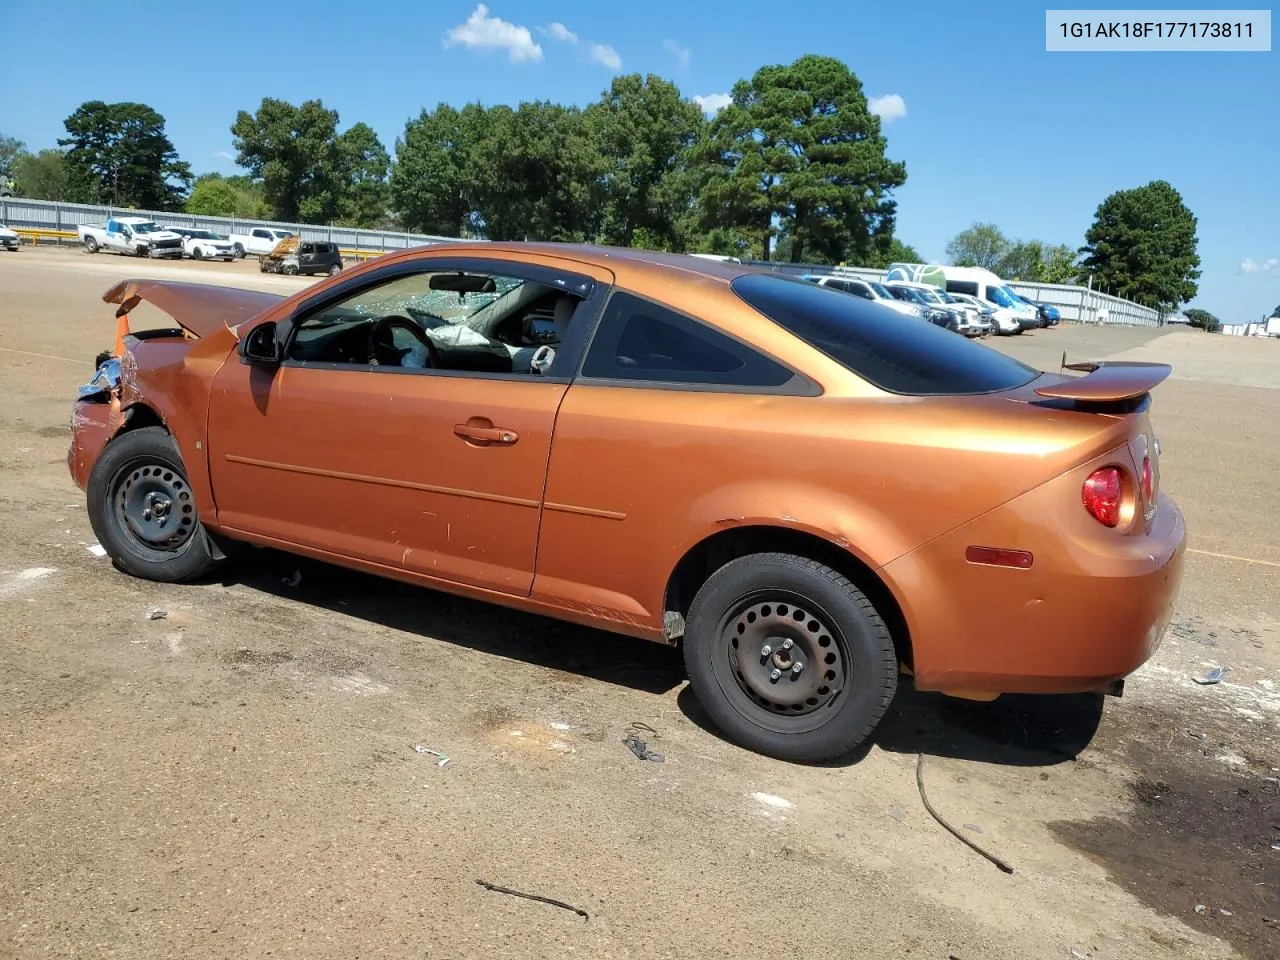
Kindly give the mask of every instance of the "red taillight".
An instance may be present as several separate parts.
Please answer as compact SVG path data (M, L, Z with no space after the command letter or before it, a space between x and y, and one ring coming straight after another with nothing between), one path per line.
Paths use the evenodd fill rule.
M1082 500L1085 507L1097 521L1108 527L1114 527L1119 523L1122 503L1122 486L1120 469L1116 467L1104 467L1093 472L1084 483L1082 490Z
M1150 503L1153 498L1153 476L1149 457L1144 456L1142 467L1142 486L1145 502Z

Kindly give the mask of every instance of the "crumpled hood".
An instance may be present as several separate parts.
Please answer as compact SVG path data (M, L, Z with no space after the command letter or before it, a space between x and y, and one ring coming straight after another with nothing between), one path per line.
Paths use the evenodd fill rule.
M117 317L127 314L144 300L171 316L181 327L197 337L204 337L223 328L234 328L286 299L283 295L208 284L144 279L126 279L111 287L103 296L105 302L118 304Z

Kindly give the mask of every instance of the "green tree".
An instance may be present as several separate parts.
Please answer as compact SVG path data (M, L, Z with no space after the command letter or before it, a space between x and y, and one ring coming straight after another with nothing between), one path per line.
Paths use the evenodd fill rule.
M16 158L12 167L12 175L22 196L37 199L57 201L70 201L75 199L65 157L62 151L55 149L44 149L35 154L23 153Z
M441 102L431 113L423 109L418 117L407 122L403 136L396 140L396 159L390 175L391 203L407 229L440 236L461 237L473 232L475 201L473 153L489 119L487 110L478 103L468 103L460 111Z
M1197 251L1196 218L1186 206L1177 190L1165 181L1153 181L1144 186L1111 194L1098 207L1094 223L1087 232L1085 246L1081 248L1083 274L1093 277L1094 287L1135 302L1171 309L1194 298L1198 289L1200 259Z
M382 183L386 178L387 154L368 126L359 123L341 136L337 133L338 112L325 107L320 100L309 100L297 106L282 100L264 98L255 114L240 110L231 128L237 160L263 188L263 195L276 219L292 222L325 223L337 221L355 223L380 217L385 206Z
M1064 243L1048 247L1043 254L1043 264L1038 280L1045 283L1058 284L1073 284L1079 280L1079 268L1075 251Z
M1010 250L1011 242L994 223L975 223L968 228L960 232L947 243L946 251L955 266L977 267L995 272Z
M882 249L877 248L869 257L851 264L876 269L886 269L891 263L923 263L923 258L916 249L896 238L891 238L888 244Z
M687 179L680 177L688 152L705 125L701 109L683 98L675 84L651 74L643 77L639 73L616 77L598 101L587 108L584 119L605 161L602 239L607 243L631 247L641 241L643 246L669 249L684 246L678 221L688 209L691 197Z
M477 218L485 236L494 240L586 241L597 237L601 220L602 182L607 167L580 109L543 101L521 103L517 110L503 105L492 109L472 156Z
M99 100L84 103L64 122L68 135L57 143L67 148L66 161L72 191L87 200L117 205L166 210L181 209L192 179L189 164L179 160L177 152L166 134L164 117L146 104L127 102L109 104Z
M13 165L20 156L26 155L25 144L21 141L13 137L0 134L0 176L6 176L13 175Z
M995 271L1001 278L1012 281L1037 281L1041 279L1044 268L1044 244L1038 240L1013 241L1000 259Z
M373 130L363 122L359 122L337 137L337 170L340 178L337 222L344 225L371 227L383 221L387 214L390 197L388 185L389 155Z
M216 173L208 173L197 178L186 204L186 212L198 215L265 219L271 215L271 210L263 198L261 185L244 176L225 177Z
M699 194L705 226L733 227L748 236L759 238L764 258L768 258L773 237L785 232L790 238L790 257L794 263L803 260L861 260L892 234L897 208L890 191L906 182L905 165L887 159L879 118L870 113L860 81L841 60L808 54L787 65L766 66L733 87L732 102L715 116L708 135L694 150L694 159L708 174Z
M1215 332L1221 328L1221 321L1209 311L1198 308L1192 308L1182 311L1193 327L1201 328L1210 333Z

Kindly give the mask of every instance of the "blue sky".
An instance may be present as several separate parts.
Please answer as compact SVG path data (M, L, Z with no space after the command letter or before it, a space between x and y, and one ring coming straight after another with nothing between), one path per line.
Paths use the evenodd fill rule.
M905 161L909 180L899 192L899 235L931 260L943 260L946 240L975 220L996 222L1011 237L1080 245L1098 204L1112 191L1166 178L1199 217L1202 288L1196 303L1230 322L1256 318L1280 304L1280 130L1275 123L1280 67L1276 53L1045 53L1044 8L1022 2L916 3L907 19L881 5L849 4L789 9L765 0L660 0L613 6L585 0L490 0L480 12L475 0L360 3L313 0L300 4L220 0L216 4L160 2L94 3L42 0L7 6L0 56L10 83L0 111L0 130L38 148L55 144L65 117L86 99L142 101L162 112L177 150L198 171L235 172L229 128L238 109L254 109L264 95L296 101L317 97L339 111L341 127L363 119L391 149L407 118L440 102L516 103L533 98L583 104L597 98L615 72L654 72L675 81L688 97L714 98L763 64L788 62L808 52L842 58L883 110L890 157Z

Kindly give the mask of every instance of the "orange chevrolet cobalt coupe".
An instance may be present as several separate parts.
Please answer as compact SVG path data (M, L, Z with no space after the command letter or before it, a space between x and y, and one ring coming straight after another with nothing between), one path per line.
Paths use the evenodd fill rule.
M1112 691L1153 653L1169 620L1182 574L1186 530L1178 507L1160 490L1159 447L1149 424L1150 390L1171 372L1166 364L1096 363L1047 374L947 331L845 293L733 263L631 250L551 244L476 243L425 247L379 258L287 297L172 281L124 281L106 292L125 328L76 402L68 461L96 534L120 570L157 581L198 579L246 542L681 647L693 689L722 732L751 749L780 758L813 762L844 754L872 734L906 672L919 688L986 700L1002 692ZM174 319L170 328L130 331L128 313L145 300Z

